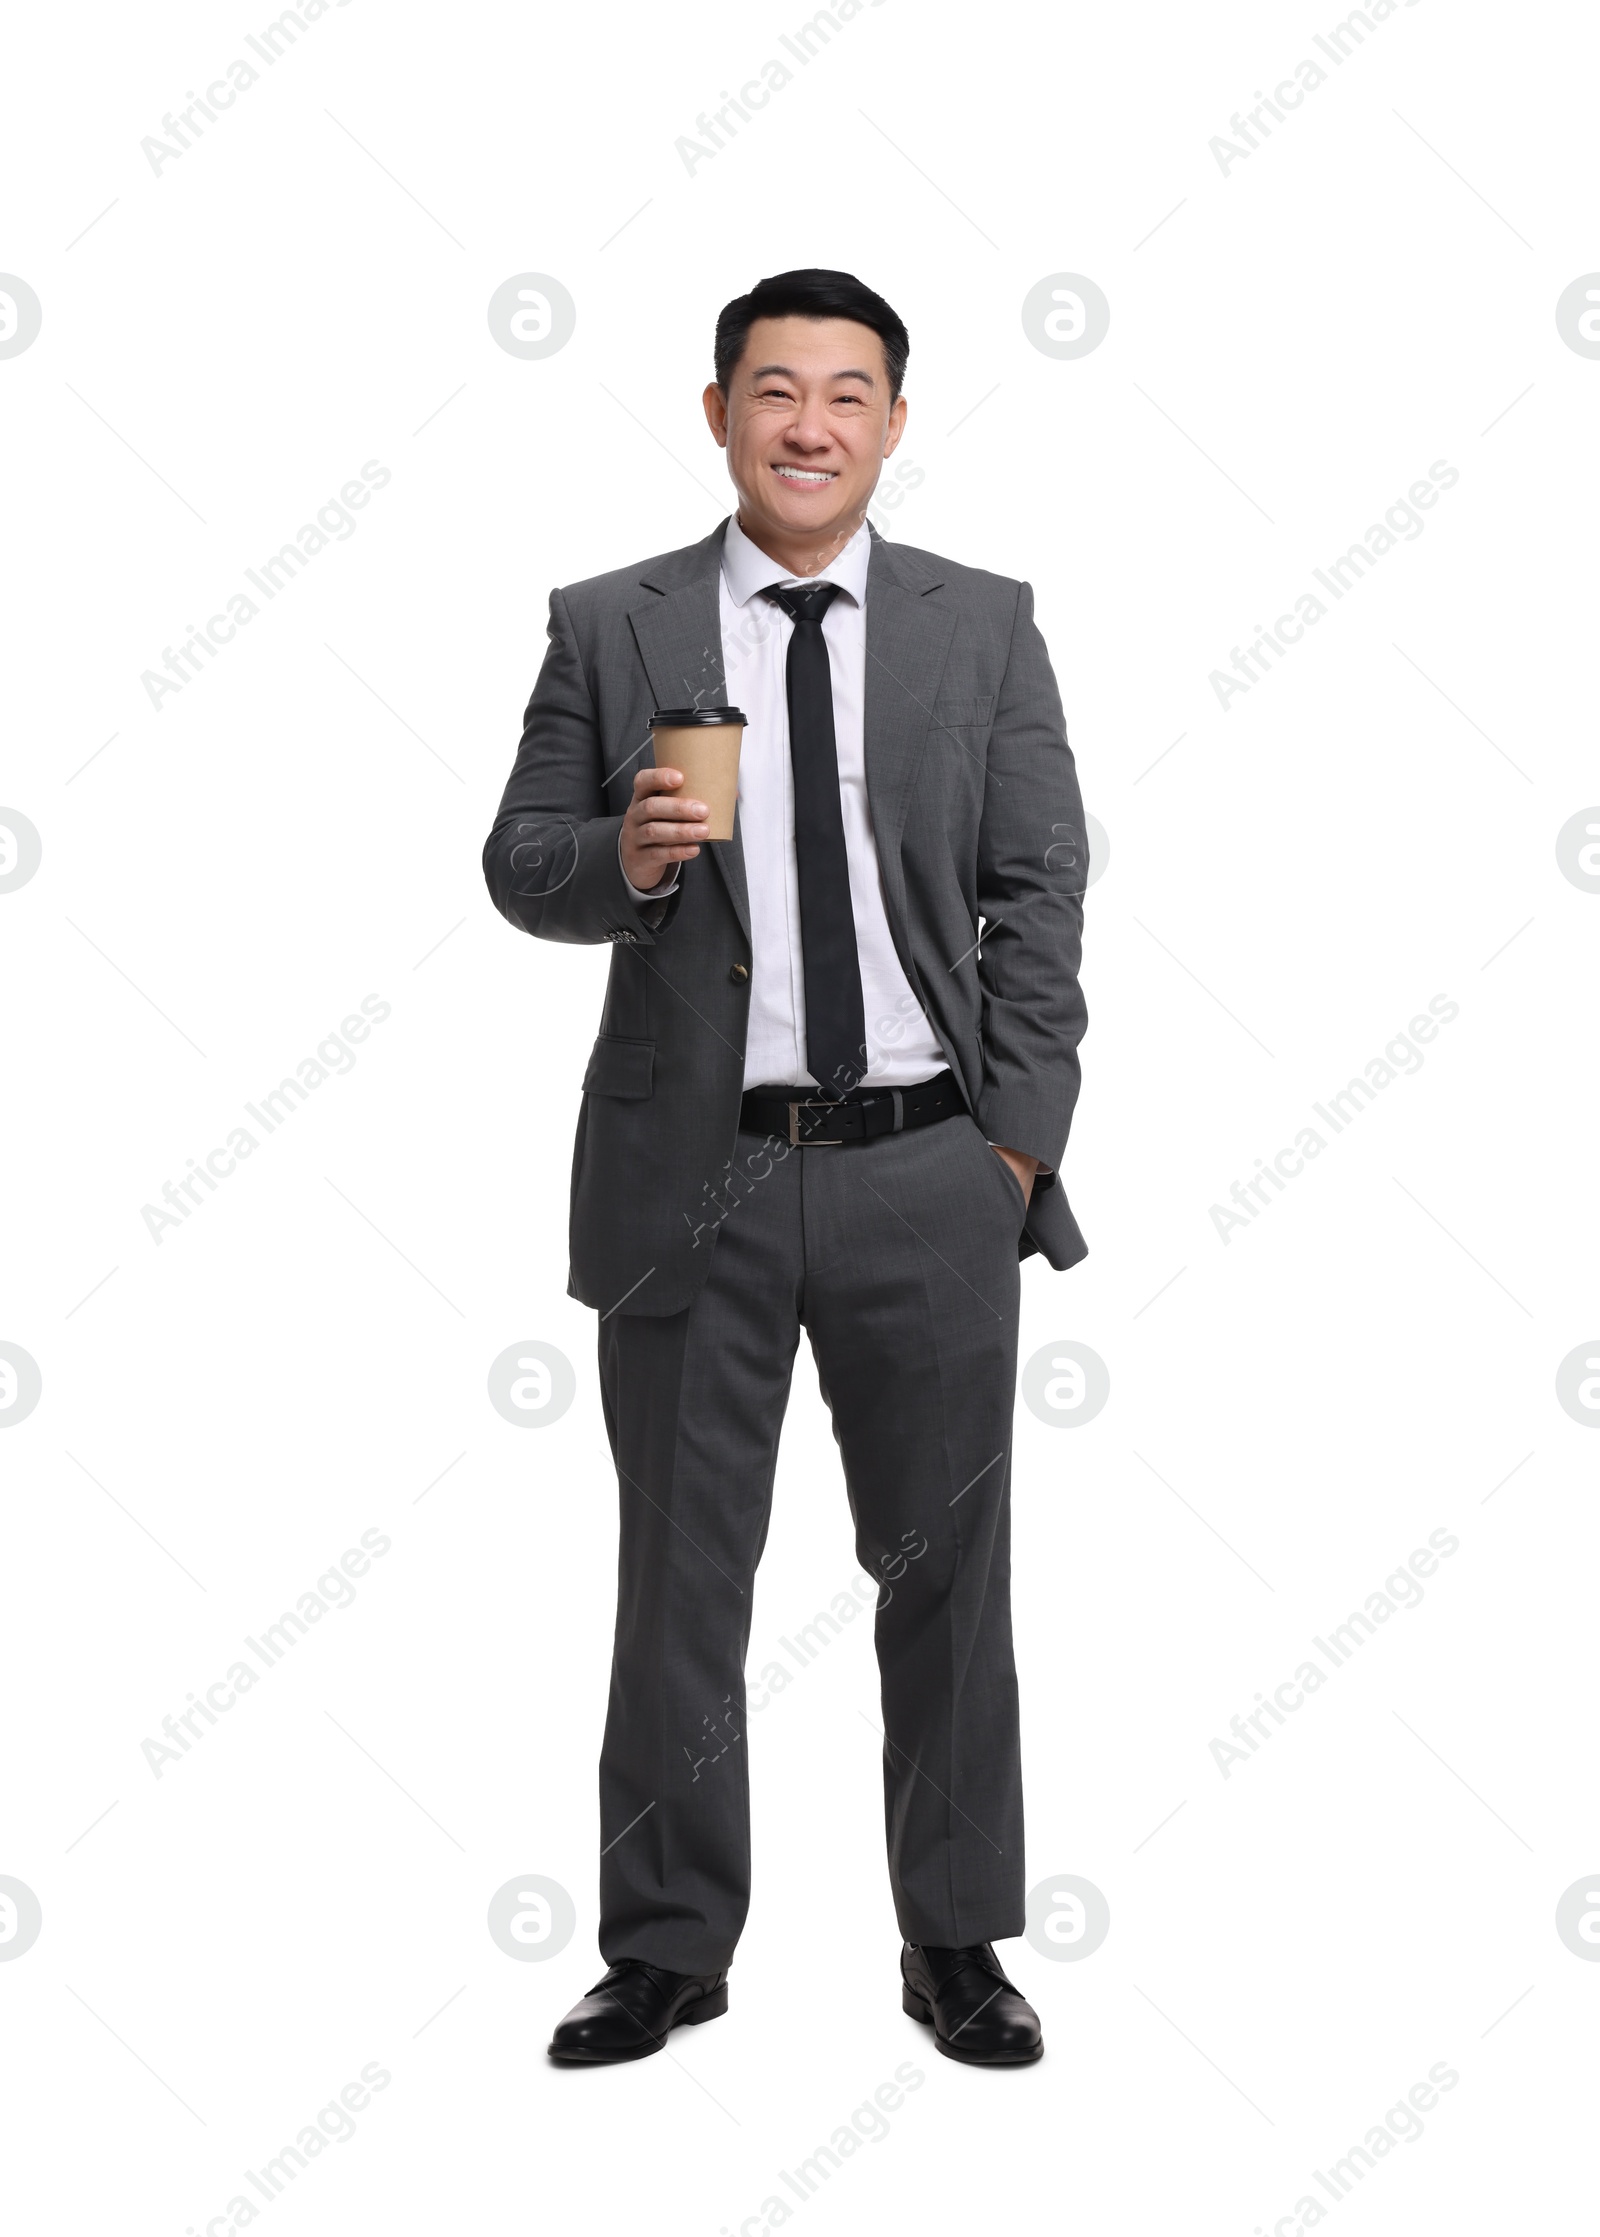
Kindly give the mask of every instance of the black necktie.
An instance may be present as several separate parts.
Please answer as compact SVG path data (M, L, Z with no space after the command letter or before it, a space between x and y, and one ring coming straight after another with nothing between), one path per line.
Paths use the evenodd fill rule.
M827 1095L843 1096L858 1087L867 1068L864 1009L841 806L829 654L821 623L839 586L824 582L806 590L771 588L763 594L790 614L794 624L787 653L786 679L805 993L807 1064L812 1075Z

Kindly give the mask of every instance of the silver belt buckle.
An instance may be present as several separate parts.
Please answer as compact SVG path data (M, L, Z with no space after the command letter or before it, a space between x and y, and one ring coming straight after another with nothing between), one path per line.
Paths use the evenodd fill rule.
M824 1098L787 1102L789 1120L789 1140L792 1147L842 1146L840 1140L824 1141L802 1141L799 1132L799 1114L802 1109L822 1106Z

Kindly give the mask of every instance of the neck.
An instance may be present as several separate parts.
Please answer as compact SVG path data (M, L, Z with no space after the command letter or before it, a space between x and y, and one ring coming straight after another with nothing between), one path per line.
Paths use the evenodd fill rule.
M819 574L851 542L865 519L864 513L833 530L796 535L765 523L751 525L742 506L736 516L742 532L769 558L789 573L803 578Z

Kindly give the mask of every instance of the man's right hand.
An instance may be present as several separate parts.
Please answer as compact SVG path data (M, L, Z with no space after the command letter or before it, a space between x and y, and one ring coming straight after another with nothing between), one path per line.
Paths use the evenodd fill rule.
M668 767L638 769L633 780L633 799L623 819L620 841L621 864L628 881L640 891L652 891L680 862L696 858L700 842L708 839L707 807L703 802L672 797L684 781L681 771Z

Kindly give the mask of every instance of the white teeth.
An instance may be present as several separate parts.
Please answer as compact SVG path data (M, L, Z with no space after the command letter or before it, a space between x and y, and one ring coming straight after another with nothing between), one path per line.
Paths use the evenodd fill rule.
M775 470L781 477L813 483L824 483L836 477L831 472L816 472L779 465Z

